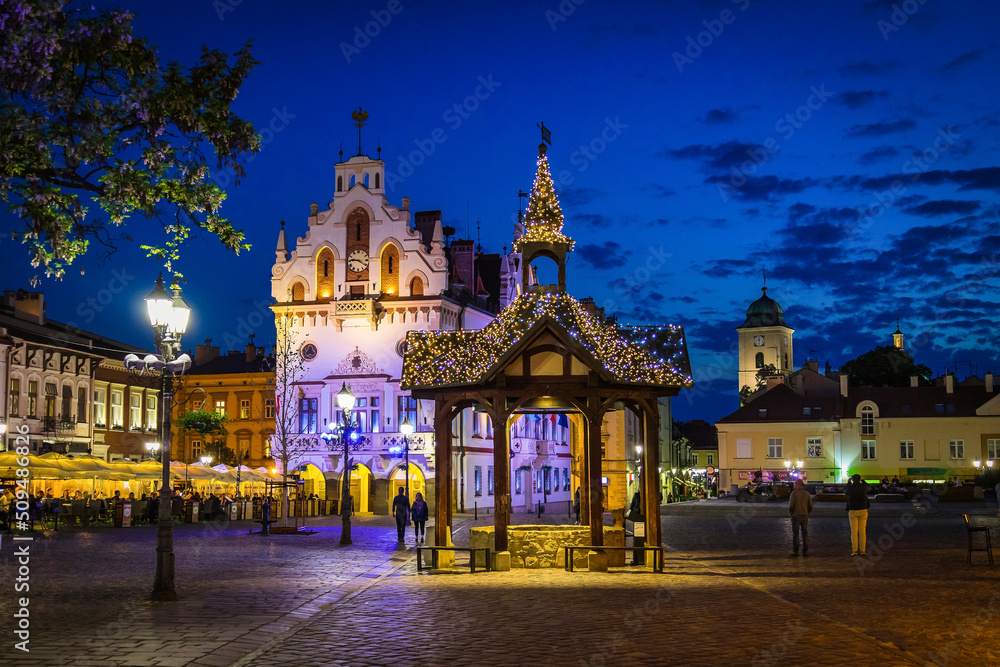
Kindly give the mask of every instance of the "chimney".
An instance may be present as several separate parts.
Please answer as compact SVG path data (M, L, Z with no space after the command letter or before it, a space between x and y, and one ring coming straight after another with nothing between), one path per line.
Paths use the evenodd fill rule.
M251 363L256 360L257 356L257 352L258 348L251 341L245 348L245 360L247 363Z
M470 290L475 288L474 261L474 242L471 240L454 240L451 245L451 260L454 271L460 281L458 284L468 286Z
M40 292L33 293L20 289L15 292L9 291L4 291L4 302L8 307L12 307L16 318L37 323L43 325L45 324L45 311L44 294Z
M993 393L994 389L994 376L992 372L987 372L985 375L985 387L987 393Z
M792 387L795 392L800 395L804 395L804 376L796 374L791 377L792 383ZM810 362L813 363L819 363L817 362Z
M196 345L195 350L195 356L194 365L199 366L210 362L219 357L219 347L206 344L204 345Z
M840 392L843 397L848 397L848 375L845 373L841 373L840 378Z
M810 370L817 373L819 372L818 369L819 367L818 360L807 360L805 366Z
M432 211L419 211L414 214L414 226L420 236L420 242L429 249L433 240L438 240L434 238L436 227L440 225L441 217L441 210L434 210Z
M950 394L954 394L954 375L950 373L944 377L945 381L946 393Z
M766 391L774 387L779 385L784 384L784 376L780 375L772 375L767 377Z
M913 375L911 376L910 377L910 388L914 388L919 386L919 376Z

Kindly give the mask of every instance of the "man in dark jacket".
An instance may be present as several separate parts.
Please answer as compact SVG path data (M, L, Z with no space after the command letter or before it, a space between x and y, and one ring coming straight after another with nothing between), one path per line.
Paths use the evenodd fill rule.
M792 556L797 556L799 552L799 533L801 529L802 543L802 556L808 555L808 517L813 508L813 499L810 493L804 489L803 480L795 480L794 488L789 497L789 511L793 533L793 547Z
M847 500L847 506L850 524L852 548L851 556L866 556L866 527L868 515L868 508L870 504L868 498L868 485L866 481L862 480L860 474L854 474L846 486Z
M403 487L400 487L398 495L394 498L391 509L395 519L398 536L398 540L401 544L404 541L405 529L409 522L409 516L410 506Z

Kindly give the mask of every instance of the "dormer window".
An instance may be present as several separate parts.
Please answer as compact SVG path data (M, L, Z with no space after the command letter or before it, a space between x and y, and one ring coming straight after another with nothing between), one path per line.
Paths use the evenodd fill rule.
M767 409L765 408L763 409L759 409L758 412L758 417L762 419L766 418L767 416Z

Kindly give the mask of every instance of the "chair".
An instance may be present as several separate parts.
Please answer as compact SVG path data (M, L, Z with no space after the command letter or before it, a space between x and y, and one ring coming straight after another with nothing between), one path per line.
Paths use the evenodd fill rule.
M989 564L993 566L993 559L990 532L989 527L983 526L972 527L968 514L963 514L968 538L968 545L967 564L971 564L972 551L983 551L987 552L989 560ZM973 548L973 533L982 532L985 536L985 547Z

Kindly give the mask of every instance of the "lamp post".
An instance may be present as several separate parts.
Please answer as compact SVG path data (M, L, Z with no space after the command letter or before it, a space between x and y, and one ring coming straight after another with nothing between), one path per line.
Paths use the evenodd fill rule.
M409 450L408 437L414 430L412 424L407 417L400 426L400 430L403 435L404 447L404 465L405 487L405 492L408 504L410 501L410 487L409 482L410 478L409 463Z
M160 355L148 355L141 359L136 354L130 354L125 357L126 368L143 373L159 373L162 386L163 407L161 412L162 426L162 478L161 499L170 499L170 436L171 402L174 376L182 374L191 364L190 356L180 353L180 341L187 328L191 310L181 297L181 289L176 278L171 286L173 296L164 288L162 274L157 279L154 289L145 298L149 321L154 330L154 343ZM173 531L170 502L160 502L157 535L157 553L156 570L151 600L156 601L172 601L177 599L174 583Z
M340 545L344 546L352 544L351 534L350 479L351 472L350 445L349 441L354 433L351 428L350 413L355 403L355 397L344 381L341 389L336 396L336 403L341 410L344 432L342 439L343 447L343 466L341 504L342 531L340 541Z

